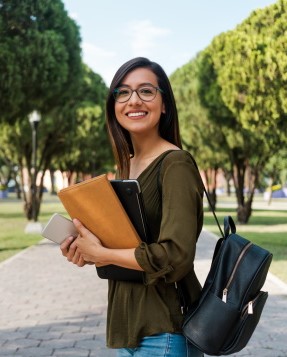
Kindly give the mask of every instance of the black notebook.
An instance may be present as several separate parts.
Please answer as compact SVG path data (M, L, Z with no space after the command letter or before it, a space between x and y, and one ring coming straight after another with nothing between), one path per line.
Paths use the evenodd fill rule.
M138 234L143 242L150 243L149 239L150 239L143 201L141 189L137 180L110 180L111 184L135 228ZM101 267L97 267L98 276L103 279L107 279L138 282L143 282L143 273L140 271L129 269L113 265L109 265Z

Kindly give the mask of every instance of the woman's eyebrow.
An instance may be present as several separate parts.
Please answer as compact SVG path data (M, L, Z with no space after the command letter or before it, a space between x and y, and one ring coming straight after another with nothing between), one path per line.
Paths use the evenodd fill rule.
M141 83L136 87L138 88L142 86L155 86L155 85L149 82L143 82L145 83ZM131 88L131 86L126 84L120 84L121 88L123 85L123 87L127 87Z

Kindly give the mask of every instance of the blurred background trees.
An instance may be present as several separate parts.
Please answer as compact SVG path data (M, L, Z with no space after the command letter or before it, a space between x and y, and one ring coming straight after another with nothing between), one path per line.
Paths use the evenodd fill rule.
M218 172L224 176L226 184L225 190L228 195L234 188L237 204L237 218L239 223L247 223L252 213L252 204L256 190L264 190L269 186L286 184L287 160L286 156L287 122L287 0L278 0L275 4L253 12L250 16L233 30L216 36L208 46L170 76L178 107L182 137L185 148L195 156L205 181L211 200L212 207L216 209L218 181ZM40 111L42 118L38 128L37 164L35 170L39 184L37 188L37 215L42 201L44 173L51 172L52 192L57 192L54 182L54 171L59 170L67 176L70 183L107 171L114 166L105 128L104 111L107 88L101 76L82 63L80 31L75 21L69 18L61 0L26 0L19 2L15 0L0 0L0 185L4 187L13 178L24 200L26 217L31 220L32 147L30 126L27 116L34 110ZM28 173L28 186L24 189L24 170Z
M287 1L279 0L276 4L260 10L254 11L249 18L232 31L227 32L215 37L210 45L188 64L174 73L171 78L174 85L181 119L183 123L184 132L190 127L189 133L185 140L186 144L196 156L202 168L208 163L209 169L222 168L224 173L232 176L238 205L237 212L237 218L240 223L247 223L252 211L252 206L255 190L262 181L262 175L267 173L267 167L274 163L281 162L286 169L286 150L281 150L286 146L287 134L287 74ZM205 156L200 154L200 146L205 153L210 152L210 162ZM273 165L279 168L278 164Z
M42 201L44 176L49 168L53 176L53 172L58 169L79 173L96 173L104 170L111 161L111 154L107 144L107 137L104 125L104 102L107 88L101 77L89 69L81 60L80 35L78 26L67 14L61 0L17 1L8 1L2 0L0 6L0 133L2 167L9 168L10 176L14 173L14 179L21 187L25 213L28 220L37 219ZM37 166L32 170L32 153L31 130L27 115L35 110L41 114L41 121L38 127ZM40 183L36 187L35 199L32 188L33 170ZM36 217L32 217L33 199L36 207ZM24 184L24 173L28 173L28 184ZM17 167L17 178L14 172Z

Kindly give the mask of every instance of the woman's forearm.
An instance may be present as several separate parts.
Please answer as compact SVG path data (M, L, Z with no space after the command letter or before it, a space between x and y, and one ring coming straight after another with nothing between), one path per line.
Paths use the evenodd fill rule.
M101 259L100 263L106 265L111 264L116 265L127 268L132 269L143 271L144 270L140 267L135 258L135 249L111 249L103 248L103 250L101 253Z

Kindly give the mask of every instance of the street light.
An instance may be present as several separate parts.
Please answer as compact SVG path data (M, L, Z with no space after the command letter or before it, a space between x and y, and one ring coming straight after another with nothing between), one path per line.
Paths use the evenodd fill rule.
M41 225L36 222L37 217L36 202L37 185L36 181L37 177L36 171L37 159L37 130L40 119L41 121L41 116L38 111L34 110L33 112L28 115L29 121L31 125L32 131L32 151L31 174L31 199L32 219L34 222L32 225L30 222L26 228L26 232L32 233L33 232L37 232L41 231Z
M32 218L35 223L36 221L36 197L37 187L36 178L37 152L37 130L39 122L41 118L40 113L34 110L28 117L29 117L29 121L31 125L32 131L32 157L31 174L32 182L31 186L32 194L31 200L32 208Z

